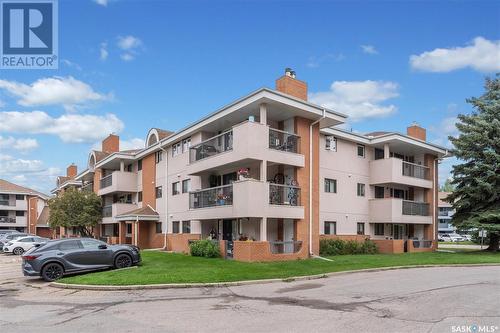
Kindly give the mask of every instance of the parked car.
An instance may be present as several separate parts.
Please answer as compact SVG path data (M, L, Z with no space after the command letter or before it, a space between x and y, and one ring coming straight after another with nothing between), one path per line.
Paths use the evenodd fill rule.
M1 229L0 232L0 238L2 238L7 234L16 233L20 233L20 232L14 229Z
M439 242L443 242L446 240L444 239L442 234L438 234L438 236L437 237Z
M36 236L27 236L11 240L4 245L3 250L4 253L11 253L17 255L21 255L33 247L47 242L49 239Z
M464 240L460 235L451 233L449 234L443 234L442 237L445 240L443 241L452 242L460 242Z
M463 241L472 241L472 236L467 234L463 234L459 235L465 240Z
M6 234L2 237L0 237L0 249L3 249L4 245L10 241L17 239L22 237L29 236L27 233L23 233L17 232L19 233L10 233Z
M65 239L53 240L41 245L34 247L22 256L22 268L24 276L40 276L47 281L53 281L58 279L67 274L92 271L110 268L125 268L140 263L141 259L139 248L132 245L109 245L99 240L88 238L82 238L76 239Z

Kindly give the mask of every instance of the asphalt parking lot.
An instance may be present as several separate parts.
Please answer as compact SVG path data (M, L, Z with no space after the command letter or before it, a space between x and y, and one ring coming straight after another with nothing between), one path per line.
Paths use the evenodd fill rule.
M226 288L210 288L122 291L94 291L57 289L36 278L24 278L21 273L19 258L9 255L0 255L0 330L11 332L172 332L336 332L454 332L453 327L472 325L492 326L494 330L489 332L499 332L500 322L500 266L483 267L429 268L357 273L338 276L317 280L242 286Z

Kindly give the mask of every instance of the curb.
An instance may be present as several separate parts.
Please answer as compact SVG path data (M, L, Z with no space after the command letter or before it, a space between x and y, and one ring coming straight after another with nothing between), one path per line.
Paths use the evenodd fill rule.
M376 272L403 269L424 268L447 267L477 267L500 266L500 264L494 263L483 263L481 264L468 264L426 265L397 266L365 269L326 273L314 275L282 278L255 280L249 280L229 282L201 283L178 283L160 284L138 285L93 285L71 284L56 282L49 283L49 286L61 289L83 290L104 291L135 290L164 289L199 288L210 288L238 286L284 282L289 282L313 280L342 275L367 272Z

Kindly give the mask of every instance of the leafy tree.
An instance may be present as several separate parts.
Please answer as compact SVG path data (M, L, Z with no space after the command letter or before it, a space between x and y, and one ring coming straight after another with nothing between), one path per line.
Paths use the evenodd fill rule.
M454 187L452 183L450 178L449 178L447 179L446 179L445 183L440 187L440 191L443 192L452 192L454 191Z
M487 78L485 82L486 92L480 97L466 100L475 108L471 114L458 116L459 121L456 126L460 133L457 137L448 137L454 146L453 154L463 163L454 166L452 172L454 177L450 184L455 185L455 189L447 199L456 211L451 222L459 229L476 228L487 230L489 235L489 251L498 251L500 234L500 86L500 77L497 73L496 79Z
M93 234L93 227L97 225L98 221L102 218L102 202L100 197L96 194L92 192L80 191L73 189L69 189L60 196L50 199L48 204L50 209L49 224L52 228L57 227L70 227L75 228L78 234L84 237L91 237Z

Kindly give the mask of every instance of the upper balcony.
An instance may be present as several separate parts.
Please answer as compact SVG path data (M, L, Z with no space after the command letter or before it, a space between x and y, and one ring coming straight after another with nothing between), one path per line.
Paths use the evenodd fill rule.
M395 198L387 198L383 199L373 199L369 200L369 219L371 223L391 223L414 224L432 224L432 218L430 214L430 206L428 203L411 201Z
M138 185L137 184L137 173L133 172L117 171L113 171L111 174L100 179L99 184L99 189L97 194L101 196L111 193L118 192L137 192Z
M102 222L103 224L116 222L114 218L118 215L134 210L138 208L138 204L116 202L110 205L104 206L102 210L102 217L103 215Z
M0 210L27 210L27 200L17 200L15 199L15 195L9 195L11 196L7 199L0 199Z
M305 163L304 156L299 152L300 141L300 137L294 134L269 128L268 126L253 122L247 121L233 127L232 129L195 145L190 148L190 162L187 169L188 174L194 174L215 169L221 166L228 166L235 165L239 162L246 160L267 160L270 162L300 167L304 167Z
M13 226L14 227L23 227L27 226L27 217L25 216L0 216L0 226L9 227Z
M300 187L285 185L273 184L251 179L233 182L232 184L195 191L190 193L190 206L191 218L196 220L253 217L285 218L294 219L304 219L304 208L301 204L300 191Z
M391 183L395 183L424 188L432 188L433 184L430 178L430 171L428 167L422 165L406 162L397 158L387 158L370 161L370 184L373 185Z

